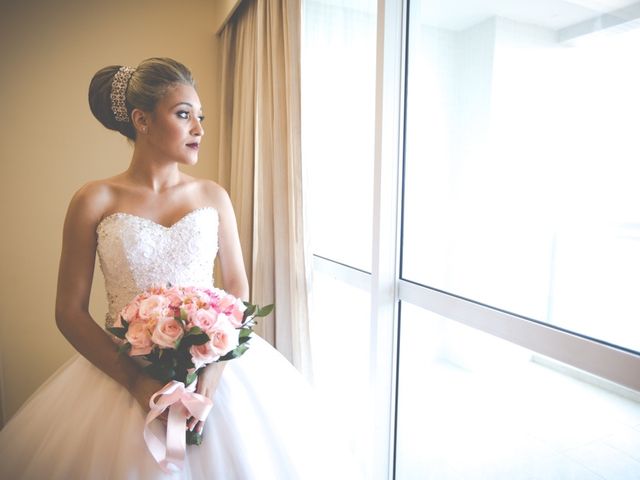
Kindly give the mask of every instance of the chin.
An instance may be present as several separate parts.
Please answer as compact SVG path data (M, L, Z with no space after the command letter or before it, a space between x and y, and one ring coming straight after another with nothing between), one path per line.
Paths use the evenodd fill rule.
M199 157L197 156L192 156L194 157L183 158L178 161L178 163L180 163L184 165L191 166L195 165L198 163Z

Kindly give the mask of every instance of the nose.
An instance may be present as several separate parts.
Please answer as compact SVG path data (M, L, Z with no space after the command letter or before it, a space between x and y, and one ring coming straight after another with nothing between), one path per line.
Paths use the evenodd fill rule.
M195 118L193 124L191 131L192 134L198 136L203 136L204 134L204 129L203 129L201 121L197 118Z

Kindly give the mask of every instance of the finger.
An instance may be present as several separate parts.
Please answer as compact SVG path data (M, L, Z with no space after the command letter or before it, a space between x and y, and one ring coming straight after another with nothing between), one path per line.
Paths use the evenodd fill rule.
M187 427L190 431L193 431L194 428L198 422L198 420L194 417L192 417L188 420Z
M196 429L195 429L198 434L202 434L203 429L204 427L204 423L203 421L199 421L197 424Z

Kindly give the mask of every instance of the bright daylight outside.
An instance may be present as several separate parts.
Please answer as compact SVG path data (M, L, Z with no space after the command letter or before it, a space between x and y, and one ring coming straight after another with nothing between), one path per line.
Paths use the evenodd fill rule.
M633 61L640 46L640 29L634 28L640 13L640 4L616 14L581 2L450 2L422 0L410 2L402 278L635 351L640 351L640 207L639 172L636 111L640 106L640 62ZM640 470L640 405L632 392L592 386L594 379L520 347L403 303L398 414L397 478L480 479L554 478L607 479L635 478Z
M412 0L407 3L406 79L403 145L401 200L400 280L449 296L459 303L469 302L512 315L514 331L525 322L545 325L636 356L640 354L640 120L640 2L617 0ZM640 393L587 373L400 299L398 342L398 380L392 475L398 479L640 479ZM303 156L309 175L314 254L369 273L371 269L376 55L377 1L306 0L303 35ZM313 295L317 309L315 362L325 389L338 388L350 395L343 412L353 432L350 440L365 461L368 445L365 431L367 399L357 395L370 373L366 362L354 362L335 376L335 358L321 341L346 322L362 329L354 355L368 356L368 293L318 270ZM330 192L313 188L318 185L334 185Z

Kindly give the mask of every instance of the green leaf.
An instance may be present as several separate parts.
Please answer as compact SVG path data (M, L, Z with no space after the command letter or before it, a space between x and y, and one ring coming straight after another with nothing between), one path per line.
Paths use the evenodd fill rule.
M210 338L206 333L202 333L202 334L192 336L191 339L193 345L202 345L206 343L210 340Z
M197 372L191 372L186 375L185 383L186 385L190 385L192 383L196 380L198 376Z
M147 366L142 369L148 374L154 378L162 382L167 382L175 378L176 374L175 369L171 367L166 365L156 364L152 364Z
M186 443L189 445L200 445L202 442L202 434L198 433L194 431L187 430L186 433Z
M245 353L248 349L249 345L245 343L242 343L237 347L233 350L225 355L220 357L219 361L226 361L234 359L239 357Z
M271 304L261 308L257 310L256 316L260 317L264 317L268 315L272 312L274 308L274 304Z
M251 316L255 313L257 306L252 304L247 304L247 308L244 313L244 317L245 319Z
M239 338L242 339L251 335L252 331L250 328L242 328L239 333Z
M145 356L147 360L148 360L151 362L157 362L159 359L159 351L158 349L154 349L149 354Z
M193 326L187 333L187 335L197 335L203 333L202 329L200 327L196 326Z
M131 349L131 344L127 342L127 343L122 344L118 349L118 353L120 354L124 354L129 352Z
M107 327L107 330L112 334L118 338L123 339L127 338L126 337L127 328L125 327Z

